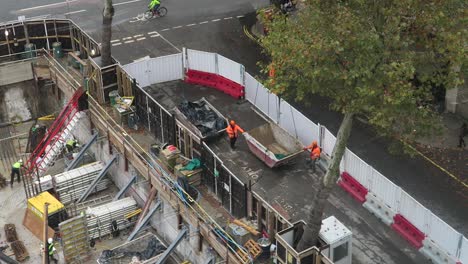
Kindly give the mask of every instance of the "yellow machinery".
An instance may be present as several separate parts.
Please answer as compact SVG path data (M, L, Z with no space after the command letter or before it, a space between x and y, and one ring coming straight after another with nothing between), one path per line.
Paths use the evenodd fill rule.
M49 204L48 209L48 223L52 228L57 227L59 223L67 218L66 210L63 204L48 192L42 192L42 193L32 198L28 199L28 208L35 214L43 220L44 216L44 204L47 203Z

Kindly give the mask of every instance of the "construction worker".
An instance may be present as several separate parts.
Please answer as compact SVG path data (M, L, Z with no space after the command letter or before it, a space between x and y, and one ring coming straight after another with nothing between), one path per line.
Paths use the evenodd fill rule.
M239 132L241 133L245 132L244 131L241 127L236 124L234 120L231 120L229 125L227 126L226 131L230 140L230 143L231 149L235 149L235 144L237 140Z
M56 250L54 246L53 238L48 238L47 245L48 245L47 250L48 248L48 263L50 263L52 259L53 260L55 264L59 263L58 262L58 259L56 259L55 254Z
M312 167L314 174L316 171L316 163L320 158L321 151L319 145L318 147L317 141L313 141L312 144L302 149L305 151L310 150L310 160L308 160L310 165L308 165Z
M23 161L24 160L20 159L12 165L12 168L10 182L10 187L13 187L14 177L16 174L17 176L17 180L19 184L20 180L20 169L23 165Z
M66 147L68 152L72 152L75 148L79 146L77 141L76 140L72 138L73 139L69 139L66 143Z

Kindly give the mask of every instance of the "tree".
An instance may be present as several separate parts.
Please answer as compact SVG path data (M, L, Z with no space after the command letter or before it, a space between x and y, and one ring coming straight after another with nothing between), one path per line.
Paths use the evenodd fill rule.
M111 51L112 26L113 14L114 16L114 10L112 0L105 0L105 3L103 11L102 35L101 55L102 65L102 66L106 66L112 64Z
M462 71L466 70L466 27L463 23L465 9L463 1L453 0L408 0L386 1L343 0L339 1L307 0L298 13L288 17L281 14L274 15L272 19L264 22L269 34L259 41L271 60L262 66L264 72L271 72L265 85L280 96L302 101L315 94L330 98L330 107L344 116L338 132L330 163L326 173L322 178L307 218L307 226L299 250L316 245L326 202L339 177L339 164L344 154L351 131L353 118L357 115L365 117L380 134L403 140L409 140L435 132L441 120L431 105L431 87L435 85L442 87L456 87L462 83L460 76Z

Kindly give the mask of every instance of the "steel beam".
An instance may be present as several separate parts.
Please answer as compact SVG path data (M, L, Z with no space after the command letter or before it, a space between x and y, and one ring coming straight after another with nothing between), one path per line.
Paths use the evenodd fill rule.
M151 217L156 211L158 209L161 207L161 201L158 201L156 204L148 213L143 219L135 228L132 232L127 239L128 242L133 240L141 229L148 224L149 221Z
M69 164L65 170L66 171L68 171L75 168L82 159L84 156L84 155L91 145L97 140L98 134L99 133L95 133L92 137L82 148L78 154L76 158L74 158L72 162Z
M161 257L160 257L156 263L157 264L163 264L174 250L177 246L187 234L188 230L186 227L184 227L175 239L165 251Z
M104 177L110 168L110 167L117 158L117 155L114 155L108 162L105 166L93 181L88 187L86 190L77 201L77 203L83 202L89 195L98 182Z
M115 201L120 199L125 193L133 183L136 180L137 176L133 176L130 180L117 194L113 199L112 201Z

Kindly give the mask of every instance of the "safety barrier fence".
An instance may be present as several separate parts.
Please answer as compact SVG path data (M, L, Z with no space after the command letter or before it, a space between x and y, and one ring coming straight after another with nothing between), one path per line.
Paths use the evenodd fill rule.
M468 263L468 241L465 237L450 226L371 166L354 154L351 150L347 149L340 166L342 175L339 184L366 208L401 235L410 243L435 262L452 263L459 261L463 263ZM205 86L216 85L220 76L239 84L244 90L245 99L254 105L261 112L305 145L310 144L313 140L317 140L322 148L325 157L330 158L337 138L326 127L314 123L287 102L268 90L250 74L246 73L243 66L215 53L186 49L180 54L172 55L179 63L182 55L182 66L178 67L177 65L163 68L155 65L166 60L168 56L157 59L150 59L152 63L137 65L139 62L123 66L129 73L137 79L138 83L149 86L155 80L170 80L162 76L170 76L174 80L188 77L180 72L181 67L187 75L191 70L197 73L196 81ZM156 73L156 69L163 69L160 77L148 77L148 73ZM152 64L152 68L141 69L137 67L147 67ZM170 75L164 71L171 71Z

